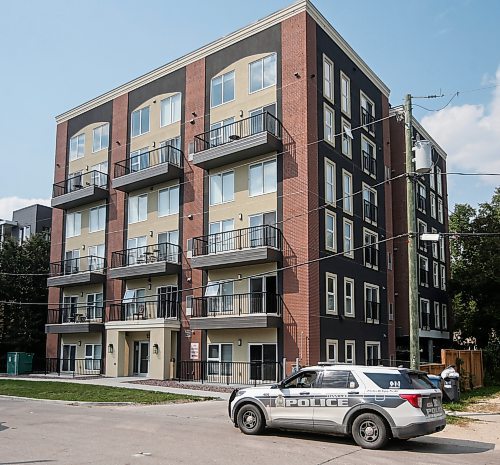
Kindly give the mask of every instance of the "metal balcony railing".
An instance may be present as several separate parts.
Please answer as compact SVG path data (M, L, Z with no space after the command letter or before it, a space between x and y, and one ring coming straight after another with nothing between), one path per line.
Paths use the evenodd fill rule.
M365 245L364 250L364 264L373 267L378 267L379 265L379 251L375 245Z
M256 247L270 247L281 250L283 242L282 233L278 228L268 225L258 226L196 237L192 239L192 256L199 256L253 248Z
M269 293L248 293L244 294L239 294L199 297L194 297L192 303L192 318L205 317L232 316L249 316L263 314L273 314L278 316L282 316L283 303L281 295Z
M56 276L69 275L85 272L103 272L106 266L106 258L97 256L92 255L84 257L78 257L64 260L59 262L50 263L50 276L52 277Z
M81 359L71 358L45 358L45 374L50 374L69 375L74 377L81 376L96 376L102 374L104 365L102 359L88 358Z
M50 324L77 323L86 323L88 322L103 323L103 305L74 304L76 305L68 304L64 304L55 309L49 309L47 323Z
M282 124L275 116L267 112L264 112L211 130L195 136L194 152L196 153L226 144L263 132L267 132L273 135L278 139L282 139Z
M374 133L375 131L375 127L374 122L375 118L372 114L368 112L368 110L362 107L361 110L361 119L362 125L366 127L366 128L369 132Z
M363 211L364 215L364 219L375 223L377 222L377 217L378 209L376 205L371 202L367 200L364 200L363 204L364 208Z
M83 189L87 187L94 186L106 189L108 185L108 174L95 170L93 170L88 172L70 177L63 181L53 184L53 198Z
M169 243L160 243L152 245L132 248L114 252L112 254L112 259L111 268L123 267L144 264L162 262L179 263L180 259L180 248L178 245Z
M120 177L135 172L141 171L148 168L162 164L167 163L174 165L180 168L182 167L183 153L179 148L168 145L153 150L135 155L115 163L114 172L115 178Z
M376 176L377 169L376 168L376 158L371 154L363 150L362 152L363 164L363 169L370 174L374 176Z
M151 319L169 319L176 320L179 316L179 303L176 297L171 299L164 299L162 295L156 300L150 300L127 302L128 303L111 304L109 310L108 321L150 320Z

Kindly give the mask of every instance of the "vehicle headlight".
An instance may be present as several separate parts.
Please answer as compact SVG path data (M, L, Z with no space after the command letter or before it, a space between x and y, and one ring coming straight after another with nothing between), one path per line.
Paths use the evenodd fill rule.
M237 390L236 397L246 394L244 393L247 391L243 390L239 390L238 392Z

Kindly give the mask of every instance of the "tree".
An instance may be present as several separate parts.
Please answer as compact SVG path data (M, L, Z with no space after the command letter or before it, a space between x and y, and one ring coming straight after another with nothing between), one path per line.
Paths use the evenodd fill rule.
M453 304L455 323L455 329L459 331L462 339L474 338L479 348L486 348L500 333L500 236L459 236L451 237L450 241L451 259L451 275L450 288ZM450 230L462 233L493 233L500 234L500 188L497 188L490 203L482 203L477 210L466 204L457 204L450 218Z

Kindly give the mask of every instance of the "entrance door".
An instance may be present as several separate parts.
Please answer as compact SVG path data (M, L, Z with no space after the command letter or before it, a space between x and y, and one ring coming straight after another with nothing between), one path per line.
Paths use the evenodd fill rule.
M64 296L63 301L63 309L62 322L64 323L71 322L75 322L75 316L77 312L78 296Z
M64 344L62 350L61 371L71 372L75 372L76 352L76 345Z
M134 374L141 376L147 376L149 371L149 341L134 341Z
M266 276L268 277L250 278L250 313L277 313L277 299L276 295L277 291L277 284L275 276Z
M275 229L269 227L267 228L264 226L276 226L276 211L250 216L249 221L250 247L257 247L264 246L277 247L277 241Z
M250 344L250 380L275 381L277 376L277 367L276 344Z

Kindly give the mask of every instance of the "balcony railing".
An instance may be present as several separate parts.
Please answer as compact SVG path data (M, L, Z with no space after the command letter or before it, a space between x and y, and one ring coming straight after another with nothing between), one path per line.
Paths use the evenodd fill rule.
M208 361L180 361L177 372L180 381L195 381L203 383L209 383L243 385L256 385L265 382L279 382L282 378L282 368L279 362L266 361L262 362L258 361L254 362L230 362Z
M152 245L133 248L123 250L112 253L112 260L111 267L113 268L130 266L144 264L163 262L168 262L177 264L180 260L180 248L178 245L169 243L161 243Z
M86 323L88 322L103 323L103 305L92 305L78 304L74 305L68 304L66 305L62 305L57 309L49 309L47 323L50 324L77 323Z
M90 256L67 259L60 262L50 263L50 277L58 276L71 275L86 272L103 272L106 265L106 258L91 255Z
M195 144L194 149L195 153L201 152L208 149L220 146L263 132L267 132L273 135L278 139L282 139L282 126L280 121L273 115L267 112L264 112L226 125L203 133L195 136Z
M374 156L367 152L363 150L362 152L363 162L363 169L370 174L374 176L376 176L376 159Z
M266 225L253 227L218 233L193 238L192 243L192 256L199 256L260 247L271 247L282 251L282 246L283 240L281 231L277 227Z
M380 320L380 303L378 302L371 301L367 301L365 302L366 308L366 321L369 322L379 322Z
M367 200L364 200L364 219L375 223L377 222L377 217L378 209L376 205Z
M45 374L49 374L68 375L73 377L82 376L97 376L103 373L103 360L92 358L79 359L73 358L47 358L45 361Z
M365 245L364 250L364 260L365 266L378 267L379 265L379 251L375 245Z
M108 185L108 174L95 170L76 175L53 185L53 197L57 197L89 187L94 186L106 189Z
M151 167L166 163L174 165L180 168L182 167L182 163L183 155L181 149L168 145L150 151L132 156L129 158L115 163L114 172L115 178L123 176L132 173L144 170Z
M280 295L269 293L248 293L244 294L239 294L199 297L193 297L192 318L202 317L249 316L263 314L273 314L279 316L282 314L283 302Z
M166 319L177 320L179 315L179 302L175 299L163 299L161 295L158 300L138 301L116 304L111 304L109 310L108 321L150 320L151 319Z
M362 107L361 110L361 119L362 125L366 127L369 132L374 133L375 131L375 127L374 122L375 118L372 114L368 112L368 110Z

